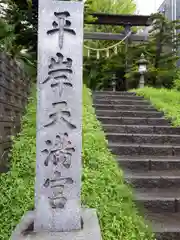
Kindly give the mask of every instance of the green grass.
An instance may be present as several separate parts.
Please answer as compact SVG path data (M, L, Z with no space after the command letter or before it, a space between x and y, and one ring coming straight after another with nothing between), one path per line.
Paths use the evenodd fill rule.
M150 100L153 105L159 110L164 112L166 118L171 120L174 127L175 126L180 126L180 92L173 89L171 90L163 88L162 89L158 89L150 87L146 87L144 88L135 90L138 95L143 96L147 99Z
M123 175L113 157L107 149L107 144L105 140L104 134L99 123L96 119L89 91L84 87L83 120L83 174L82 179L83 183L82 190L82 204L97 209L98 215L100 222L102 232L103 240L148 240L153 239L152 235L149 229L145 226L144 221L138 214L133 202L133 197L131 192L124 183ZM11 170L6 174L0 175L0 210L1 214L0 221L0 240L8 240L11 233L23 214L28 210L33 208L34 194L35 159L35 129L36 101L34 93L27 108L27 112L23 119L22 126L22 131L18 137L14 140L14 145L11 158L12 163Z

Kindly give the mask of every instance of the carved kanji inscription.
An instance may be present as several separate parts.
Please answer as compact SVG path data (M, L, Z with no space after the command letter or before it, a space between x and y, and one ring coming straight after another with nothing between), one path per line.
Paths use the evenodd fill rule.
M53 141L49 140L46 140L46 148L42 150L42 154L43 152L46 156L45 157L44 165L47 166L49 165L49 161L50 162L55 165L62 164L65 168L69 168L71 165L71 158L74 151L75 153L75 149L68 137L68 133L64 133L64 135L57 134L54 140Z
M52 29L47 31L47 34L53 34L57 32L59 35L59 47L61 50L63 46L64 36L64 32L67 32L71 34L76 35L76 33L74 29L70 28L71 24L71 21L70 21L66 18L70 17L70 13L67 11L63 11L65 12L54 12L54 14L57 19L57 21L53 21L52 25Z

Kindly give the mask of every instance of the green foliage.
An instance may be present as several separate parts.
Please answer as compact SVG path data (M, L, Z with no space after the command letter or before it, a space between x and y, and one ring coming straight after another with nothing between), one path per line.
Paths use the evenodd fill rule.
M180 91L180 73L179 69L176 73L176 77L174 81L174 88L179 91Z
M105 58L100 58L99 60L92 58L86 59L88 58L84 58L84 70L85 82L88 87L93 90L96 89L100 90L101 89L112 89L112 76L115 72L118 77L117 83L118 82L120 86L121 84L120 79L124 77L125 68L124 65L125 54L122 50L116 55L112 54L109 58L103 57Z
M174 84L174 88L179 91L180 91L180 78L176 79L175 78Z
M26 114L23 118L22 123L22 130L18 137L14 141L14 145L11 154L11 171L5 174L0 174L0 194L1 198L0 203L0 210L1 214L0 223L0 240L8 240L9 236L16 225L24 213L29 210L33 208L34 186L34 174L36 146L35 144L36 126L36 111L35 90L34 93L27 108Z
M28 53L33 54L34 58L35 61L36 59L37 47L37 43L38 21L38 0L34 1L30 0L23 1L25 0L0 0L0 4L4 3L1 6L3 14L3 21L7 22L9 25L13 25L13 32L14 36L13 45L16 46L20 46L24 49L28 50ZM92 4L91 0L87 0L85 3L85 19L89 19L89 14L92 10L91 9L91 4Z
M82 200L84 204L97 209L103 236L103 240L115 240L119 239L126 240L147 240L153 239L152 235L143 222L143 218L139 217L132 200L132 193L125 184L123 179L123 175L111 154L107 149L107 145L104 134L100 125L95 116L95 112L92 106L92 101L86 88L84 90L84 99L83 142L83 161L84 165L83 178L83 189Z
M133 46L129 48L129 53L128 58L131 63L132 61L132 66L131 73L128 77L131 79L136 79L135 75L137 72L136 68L137 64L137 60L139 59L141 53L144 53L149 63L148 66L148 72L146 75L146 81L148 85L160 87L161 86L168 88L171 88L173 85L173 81L174 81L177 69L176 66L177 60L179 59L178 54L178 48L180 44L180 39L178 33L175 40L173 36L176 29L180 28L179 21L170 21L162 14L158 13L152 15L151 18L152 22L153 22L151 30L149 32L149 37L148 42L137 46Z
M21 0L0 0L0 13L2 17L0 20L0 27L1 31L0 36L0 50L5 52L11 56L22 65L23 68L29 72L33 79L36 74L37 56L37 39L38 17L38 1L26 0L27 1ZM88 15L91 11L91 0L87 0L85 3L85 20L92 18Z
M85 61L85 72L89 72L89 77L87 78L89 87L93 87L93 89L102 89L107 87L107 83L112 79L112 74L116 73L118 80L119 85L119 79L123 79L124 73L128 81L129 88L133 88L137 86L139 80L138 67L137 62L143 52L145 57L148 61L148 71L146 75L146 84L150 86L154 86L158 87L162 86L168 88L172 88L175 81L177 73L177 69L176 64L179 57L178 51L180 43L180 36L178 32L176 38L177 39L172 38L176 29L179 29L180 27L179 21L168 21L163 14L153 14L151 17L153 24L152 23L150 34L147 42L139 43L132 43L129 45L127 53L125 51L125 46L123 43L121 47L119 47L118 55L110 54L109 60L102 56L100 60L96 61L92 58ZM126 73L125 64L125 56L128 61L128 70ZM96 42L92 42L93 47L96 46ZM110 45L110 42L105 41L106 45ZM97 75L95 69L99 69ZM124 89L119 86L118 89Z
M132 193L124 183L123 175L113 157L107 149L107 144L101 127L99 123L96 119L94 110L92 107L92 101L90 97L90 92L84 87L83 97L84 95L83 112L83 175L82 201L83 205L97 209L103 236L103 240L115 240L119 239L126 240L149 240L153 238L151 233L144 223L142 218L138 216L137 212L132 200ZM26 114L23 118L22 123L22 130L18 137L14 140L14 144L11 155L11 168L9 172L0 176L0 208L1 212L0 225L0 240L8 240L12 231L17 224L24 213L29 210L33 209L34 193L35 161L36 143L35 145L36 127L36 98L34 90L28 106Z
M158 89L149 87L144 87L146 88L135 90L138 95L143 96L147 99L149 99L156 108L164 112L166 117L166 118L171 120L174 126L180 126L180 113L179 109L180 103L180 92L177 91L172 89L173 90L170 90L163 88Z
M92 1L91 7L91 11L94 12L106 13L113 14L132 14L134 13L136 9L136 5L134 0L125 0L127 1L121 0L117 1L111 0L95 0L97 1ZM107 26L99 25L87 25L86 23L85 28L85 30L89 32L108 32L113 33L117 32L118 33L122 31L123 29L123 27L117 26L111 26L105 25ZM99 40L93 41L95 40L87 40L89 41L85 41L86 45L90 46L94 48L103 48L117 42L111 41L107 41ZM85 51L85 56L86 54L86 49Z
M33 23L33 19L35 18L34 14L32 10L30 1L22 1L4 0L0 0L0 13L2 17L0 20L0 27L1 31L0 36L0 51L3 51L10 56L21 65L21 66L33 79L36 74L36 50L34 51L36 48L36 35L37 27L35 27L35 20Z
M2 5L7 7L2 7L3 11L3 17L2 19L14 27L13 34L14 34L14 38L13 45L18 46L22 46L21 50L22 49L26 49L30 52L36 52L37 44L37 16L38 16L37 12L37 8L33 9L30 1L17 0L19 1L13 0L0 0L0 2L5 4L4 5Z
M136 5L134 1L132 0L125 0L127 1L121 0L117 1L109 0L97 0L92 2L92 7L91 7L94 12L112 13L113 14L126 14L131 12L132 14L135 11L136 7Z
M91 2L91 11L94 12L104 13L115 14L132 14L134 13L136 9L136 5L134 0L125 0L127 1L121 0L117 1L111 0L97 0ZM100 32L98 31L105 32L114 32L123 28L118 27L110 26L87 25L85 27L86 30L94 32ZM87 41L93 45L101 45L102 48L103 45L109 41L95 41L97 42L91 41Z
M91 51L91 58L87 58L87 50L88 49L84 48L84 72L86 75L86 85L92 89L96 89L109 88L111 84L112 73L118 72L119 78L123 78L125 70L125 49L123 43L118 49L118 55L113 54L114 48L110 52L110 56L107 60L105 51L100 52L101 58L100 60L95 60L96 56L96 51ZM91 8L93 12L98 12L114 14L133 14L136 9L136 5L134 0L125 0L127 1L121 0L117 1L111 0L98 0L92 2ZM90 32L97 32L120 33L124 30L122 26L111 26L105 25L107 26L99 25L85 25L85 31ZM118 41L89 40L84 42L86 45L95 48L105 48L114 44Z
M1 19L0 20L0 51L3 51L7 53L7 54L10 53L15 52L16 47L13 48L13 42L15 38L14 33L13 35L14 27L12 25L8 25L6 22Z
M178 59L177 54L177 50L179 46L179 39L178 37L176 41L173 36L174 36L175 29L179 27L179 22L177 21L168 21L163 14L156 14L152 16L152 20L154 20L152 28L150 35L149 47L147 53L149 56L149 52L153 58L151 59L151 63L154 68L157 69L157 73L155 77L152 76L152 83L155 87L156 86L172 87L173 81L176 71L176 63ZM150 73L150 78L151 76L151 71Z

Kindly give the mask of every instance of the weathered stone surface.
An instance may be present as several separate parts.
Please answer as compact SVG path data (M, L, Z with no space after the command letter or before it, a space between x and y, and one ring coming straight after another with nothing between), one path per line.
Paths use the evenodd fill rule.
M109 118L109 116L105 116L99 115L99 116L97 115L98 120L102 122L103 124L107 124L124 125L136 125L134 124L141 125L151 125L160 126L164 125L169 126L169 121L163 118L155 118L137 117L113 117Z
M180 172L179 170L173 171L164 171L166 172L161 171L157 171L139 172L139 171L132 173L133 172L128 172L125 174L125 178L127 182L133 185L133 187L138 188L179 188L180 186Z
M149 169L149 165L150 161L147 157L147 160L146 158L142 159L138 156L135 158L131 158L131 156L121 156L117 158L118 163L121 168L121 169L126 170L133 170L133 171L137 170L148 171Z
M170 213L179 212L180 198L180 190L176 188L151 188L145 189L147 188L137 188L136 190L135 197L136 201L140 207L141 204L141 206L143 205L145 209L151 212L157 213L170 212Z
M120 156L122 155L135 156L141 155L142 156L174 156L179 156L180 154L180 146L178 147L173 151L173 147L170 145L162 145L150 144L146 144L140 145L142 144L137 144L119 143L121 144L115 143L110 143L109 146L113 153Z
M113 133L123 133L140 134L163 134L176 135L180 135L180 128L176 128L168 126L163 126L139 125L123 125L107 124L103 124L103 128L106 132Z
M137 205L142 213L148 221L147 223L151 226L151 224L157 240L180 240L180 190L180 158L180 128L174 128L170 126L170 121L166 120L161 114L154 115L149 109L150 104L136 96L120 96L101 94L95 94L94 102L98 119L103 123L103 127L106 133L106 136L109 142L109 146L113 154L117 155L117 161L124 173L126 182L135 188L135 197ZM145 112L136 111L143 107ZM127 110L125 113L123 104L127 106ZM109 106L114 104L114 108ZM115 108L119 111L114 111Z
M136 93L134 92L118 91L114 92L115 91L95 91L93 95L96 96L101 96L101 95L105 96L103 95L108 96L114 95L121 96L136 96Z
M82 55L83 33L83 2L67 2L59 1L39 0L39 41L38 48L39 52L38 63L38 97L37 120L37 144L36 173L35 219L34 224L35 231L69 231L81 228L80 192L81 184L81 145L82 138L81 134L82 110Z
M108 103L110 104L94 104L95 109L98 110L116 110L121 111L119 110L126 111L124 110L133 111L156 111L155 108L150 105L151 106L143 105L131 105L133 106L128 105L124 105L119 103L120 104L112 104Z
M121 118L125 117L134 118L134 117L141 118L159 118L157 117L161 118L163 115L163 113L155 111L128 111L128 109L123 111L117 110L96 110L96 114L99 116L114 117L123 117Z
M107 139L111 142L123 143L127 143L146 144L163 144L170 145L174 144L176 145L180 144L180 135L169 135L151 134L139 134L121 133L107 133L106 135Z
M175 212L175 199L158 199L154 198L150 199L151 198L147 199L139 198L137 195L136 202L139 207L142 206L146 209L147 209L152 212L156 213L171 212Z
M178 155L177 157L173 156L156 157L148 156L135 156L137 157L131 156L119 156L117 159L118 162L121 167L125 170L130 170L134 171L137 170L141 171L158 170L169 170L180 169L180 161Z
M179 240L180 238L180 229L179 225L180 219L179 213L170 213L166 212L162 213L154 213L147 211L146 214L146 218L148 219L147 223L149 223L149 225L153 227L153 228L156 233L156 239L159 240Z
M143 100L143 97L141 96L125 95L118 95L116 94L110 95L109 95L104 94L95 96L96 98L96 100L111 100L109 101L114 100L112 101L117 100L122 100L120 101L125 100Z
M115 133L129 133L133 134L140 133L149 134L153 134L154 132L154 128L153 126L139 125L135 126L137 125L123 125L103 124L103 128L106 132Z
M83 229L78 230L69 232L46 232L36 233L32 231L23 231L28 228L28 222L30 225L32 224L34 215L33 212L29 212L28 214L23 217L21 222L17 227L14 232L11 238L11 240L93 240L101 240L101 234L98 220L95 209L83 209L82 212Z
M118 99L120 100L116 99L117 100L110 99L106 100L108 99L103 99L97 100L99 99L94 98L94 104L116 104L129 105L129 106L133 105L133 106L137 105L141 106L139 105L144 105L148 106L150 103L148 101L142 100L130 100Z

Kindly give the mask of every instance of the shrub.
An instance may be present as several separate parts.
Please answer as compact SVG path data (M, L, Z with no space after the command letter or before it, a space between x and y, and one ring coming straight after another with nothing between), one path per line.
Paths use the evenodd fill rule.
M96 119L90 96L90 92L84 87L83 128L83 174L82 179L83 183L82 192L82 204L97 209L104 240L148 240L152 239L152 234L145 225L143 219L138 215L133 203L132 193L124 183L123 175L107 148L107 144L105 140L104 134L99 123ZM36 120L36 99L34 93L27 108L27 112L22 121L22 131L15 140L11 155L11 168L9 172L0 176L0 193L1 197L0 204L1 215L0 222L0 240L8 240L11 233L14 228L18 223L22 215L28 210L33 208L34 194L35 159L35 138L36 130L35 126Z
M178 70L176 74L176 79L174 81L174 88L179 91L180 91L180 71Z
M11 168L9 172L5 174L0 175L0 210L1 214L0 223L0 240L8 240L9 236L16 225L24 213L33 207L34 189L35 156L36 150L35 138L36 132L36 102L35 93L34 93L27 108L26 114L23 118L22 123L22 130L18 137L14 139L14 143L10 158L11 158Z

